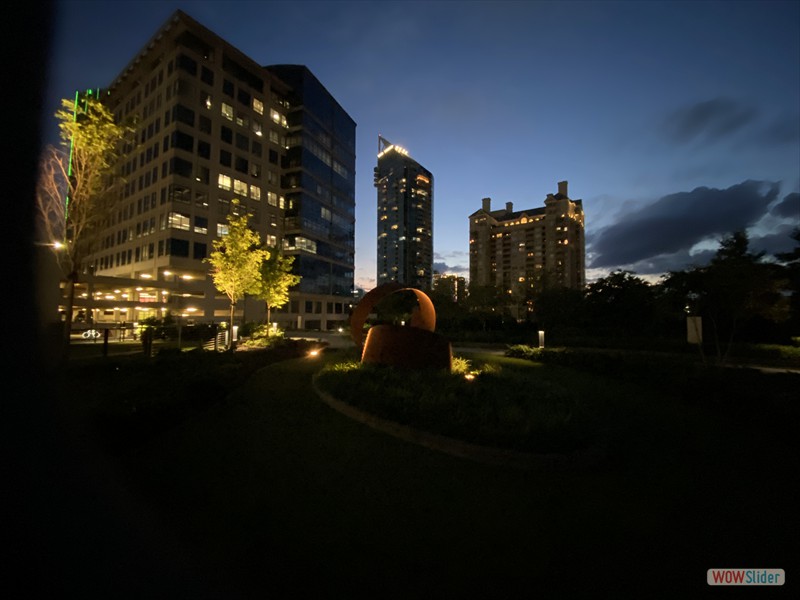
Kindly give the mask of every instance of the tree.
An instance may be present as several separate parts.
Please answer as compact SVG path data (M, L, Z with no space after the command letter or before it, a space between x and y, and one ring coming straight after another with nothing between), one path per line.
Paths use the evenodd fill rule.
M649 283L632 272L623 270L617 270L604 277L599 279L587 287L585 295L585 303L593 326L608 331L618 331L628 333L643 333L645 329L652 325L654 302L654 292Z
M504 299L501 291L497 286L489 285L479 285L470 283L469 290L469 294L465 303L467 310L480 320L481 326L484 331L487 329L487 325L491 322L502 322L502 310Z
M281 308L289 301L289 289L300 282L301 276L292 273L292 266L296 257L290 256L284 256L278 251L268 252L268 257L263 261L259 269L260 277L251 295L265 302L267 311L266 316L266 323L271 322L271 308Z
M121 146L133 128L129 125L115 123L113 115L95 96L86 96L79 102L67 99L61 100L61 109L55 113L59 128L60 146L46 146L40 160L36 199L38 214L39 236L42 242L52 247L66 282L66 318L63 341L68 345L71 331L75 284L79 281L83 262L93 251L97 233L105 224L114 200L113 192L120 179L113 174Z
M800 334L800 227L796 227L792 232L790 237L797 243L792 251L775 254L775 258L783 265L787 276L787 290L790 294L790 326L792 335L796 335Z
M213 241L213 250L205 261L212 265L211 275L216 289L226 295L230 301L230 327L233 331L235 305L246 295L256 292L261 278L260 269L263 262L269 258L270 253L262 247L261 239L258 233L249 228L248 223L250 215L245 212L238 214L238 202L233 201L232 212L227 216L228 230L226 235Z
M584 293L580 290L561 287L552 287L540 290L534 297L534 312L536 320L540 327L549 330L574 333L585 326L585 319L586 315Z
M749 319L759 318L774 322L784 321L788 315L788 302L781 292L784 286L778 265L762 262L763 253L754 254L748 251L749 241L746 232L738 231L722 239L718 251L707 266L695 267L683 272L670 272L661 283L663 289L684 306L686 314L698 315L709 322L718 365L724 365L727 361L736 335L742 323Z

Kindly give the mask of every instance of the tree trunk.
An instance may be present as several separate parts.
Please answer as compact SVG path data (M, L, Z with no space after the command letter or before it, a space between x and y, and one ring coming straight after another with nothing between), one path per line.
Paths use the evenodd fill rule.
M62 356L64 359L68 358L71 338L71 332L73 321L73 315L75 288L78 278L78 273L74 271L68 274L66 281L66 297L65 318L62 341L63 343Z
M230 310L229 332L228 337L228 349L233 349L234 320L235 302L231 301Z

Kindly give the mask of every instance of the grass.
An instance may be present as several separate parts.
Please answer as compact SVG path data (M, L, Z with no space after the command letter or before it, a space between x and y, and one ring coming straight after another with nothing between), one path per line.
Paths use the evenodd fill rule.
M451 373L436 371L409 372L388 368L361 365L354 361L330 364L318 375L318 385L336 398L377 416L426 431L477 444L528 452L568 454L607 444L611 429L617 429L611 418L618 406L640 395L640 391L622 382L608 380L599 385L596 377L560 367L547 368L529 361L478 354L469 361L457 356L458 369ZM465 371L473 376L469 379L457 371Z
M183 418L125 447L117 446L111 458L133 499L152 508L158 532L179 540L184 567L227 597L375 596L380 597L531 597L535 591L551 596L586 595L601 589L616 595L674 596L708 592L704 573L710 567L741 566L791 569L798 554L798 518L790 480L798 468L796 408L764 397L787 383L762 376L759 394L748 405L735 407L683 397L655 380L649 387L584 373L563 366L497 358L500 371L521 386L535 373L544 388L587 402L602 396L613 444L607 461L590 469L533 473L472 463L394 439L349 420L321 403L310 387L310 378L327 364L347 363L349 354L329 351L317 359L299 358L271 363L236 381L232 393L185 413ZM101 401L79 392L68 402L86 418ZM473 362L496 360L473 354Z

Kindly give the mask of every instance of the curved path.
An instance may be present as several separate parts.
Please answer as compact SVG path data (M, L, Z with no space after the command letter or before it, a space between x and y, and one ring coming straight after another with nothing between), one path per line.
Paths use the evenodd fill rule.
M489 465L516 468L526 470L545 470L588 467L598 463L604 456L604 452L599 447L587 452L568 454L534 454L507 449L483 446L427 432L378 417L337 399L319 387L316 375L312 379L312 386L322 401L341 414L375 430L392 436L403 441L416 444L435 451Z
M627 442L625 461L617 457L600 468L581 471L532 471L478 463L438 452L379 432L331 409L315 394L311 378L322 367L320 360L298 359L264 367L224 404L200 415L124 459L124 467L138 494L157 506L161 517L191 549L198 569L232 591L229 597L318 598L360 597L395 598L440 597L467 598L529 598L539 592L551 597L591 594L600 588L618 595L649 589L658 573L680 574L659 583L674 596L705 588L705 570L712 564L758 563L746 549L785 543L745 523L732 535L722 517L708 518L738 483L724 474L703 473L696 458L709 450L698 432L647 431ZM661 436L673 440L674 450L669 456L654 451L665 445L653 442ZM791 514L788 508L774 505L780 490L772 487L772 514ZM748 514L759 514L765 506L748 506Z

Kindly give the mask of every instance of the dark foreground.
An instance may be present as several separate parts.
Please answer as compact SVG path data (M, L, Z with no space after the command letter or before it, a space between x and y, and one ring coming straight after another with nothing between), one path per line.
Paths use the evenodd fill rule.
M581 471L530 472L474 464L391 438L348 420L321 403L310 388L310 379L321 363L298 358L264 367L223 403L209 402L177 425L128 447L101 446L70 417L69 453L40 464L40 476L25 482L39 499L58 490L39 511L33 532L39 534L41 564L27 564L32 590L44 585L60 596L74 592L90 598L229 598L452 597L456 598L607 597L695 597L723 591L726 597L740 590L710 588L705 581L709 567L784 568L787 585L766 591L789 595L798 571L800 518L793 489L799 466L796 409L764 401L762 410L683 404L680 414L659 415L659 407L641 415L640 425L601 465Z

